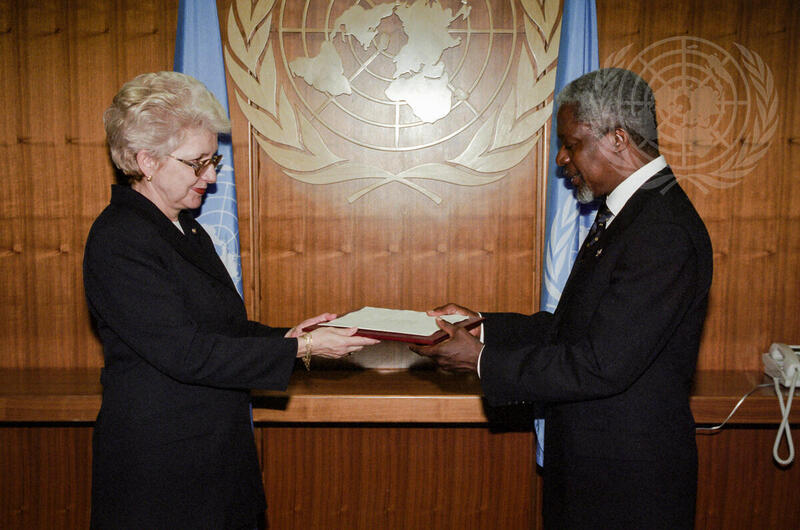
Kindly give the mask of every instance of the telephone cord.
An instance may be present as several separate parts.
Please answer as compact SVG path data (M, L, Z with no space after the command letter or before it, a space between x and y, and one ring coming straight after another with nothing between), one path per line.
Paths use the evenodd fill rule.
M777 463L785 466L791 464L794 459L794 446L789 425L789 417L794 393L797 386L799 372L795 371L792 378L786 403L785 406L778 378L773 378L776 394L778 398L782 416L782 420L778 430L773 449L773 457ZM779 447L782 434L785 434L788 450L788 456L785 460L779 456Z
M721 430L735 413L748 396L760 388L770 386L768 383L758 385L742 396L726 418L719 424L711 427L696 427L695 430L700 433L715 434Z

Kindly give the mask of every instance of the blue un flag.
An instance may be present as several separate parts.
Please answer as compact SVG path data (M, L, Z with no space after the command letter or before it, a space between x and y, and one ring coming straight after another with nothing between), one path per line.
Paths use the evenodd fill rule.
M220 102L229 116L225 70L217 9L215 0L180 0L175 55L174 70L188 74L204 83ZM232 142L230 136L221 136L219 140L218 153L223 155L223 165L217 179L215 190L207 194L197 219L209 234L240 295L243 295L237 204L234 175Z
M556 132L556 117L558 109L554 104L552 128L548 165L548 180L546 202L546 225L541 304L540 309L552 312L555 310L581 244L593 221L591 212L582 212L581 208L564 179L559 178L555 160L559 147ZM565 0L563 9L561 33L555 87L556 94L571 81L599 67L597 21L595 0ZM543 465L545 421L537 418L535 425L537 440L537 464Z

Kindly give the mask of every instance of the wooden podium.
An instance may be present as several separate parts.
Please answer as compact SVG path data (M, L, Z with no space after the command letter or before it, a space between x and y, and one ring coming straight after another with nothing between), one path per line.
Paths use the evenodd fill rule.
M320 362L310 373L300 369L294 373L287 392L254 391L255 430L268 500L270 528L438 528L541 528L540 505L541 485L534 458L534 437L529 427L508 411L489 411L483 405L479 381L472 375L445 373L398 353L393 364L411 363L409 367L379 370L358 365L377 361L366 354L338 367ZM98 369L0 370L0 520L5 528L88 528L91 472L91 428L102 398ZM731 419L732 425L716 435L697 435L700 458L697 527L749 528L761 517L767 527L781 527L800 519L800 508L794 500L800 469L796 464L785 470L773 464L771 452L780 413L771 387L755 390ZM744 394L766 379L758 372L701 372L697 375L691 403L698 424L714 424L723 420ZM718 510L733 500L749 508L745 510ZM800 423L800 408L793 409L791 421Z

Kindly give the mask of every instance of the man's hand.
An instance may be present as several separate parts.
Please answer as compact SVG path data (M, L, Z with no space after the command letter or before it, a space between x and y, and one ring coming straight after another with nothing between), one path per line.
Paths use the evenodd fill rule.
M427 315L432 316L438 316L455 314L462 315L469 317L477 317L480 315L476 312L453 303L449 303L431 310L427 311ZM474 337L480 337L482 326L478 326L469 331Z
M450 371L469 371L476 372L478 359L483 345L476 337L462 327L449 323L438 317L435 323L448 334L449 338L436 344L428 346L414 345L409 348L418 354L432 359L443 368ZM459 307L452 304L434 310L428 314L450 307L455 308ZM438 314L468 314L467 313L443 312ZM477 316L473 311L469 314Z

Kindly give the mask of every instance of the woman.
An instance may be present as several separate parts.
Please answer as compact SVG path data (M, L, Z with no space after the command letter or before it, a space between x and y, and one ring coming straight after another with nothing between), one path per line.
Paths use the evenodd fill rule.
M249 388L285 389L297 358L314 356L341 357L377 341L353 335L356 330L322 328L303 334L304 327L336 317L327 313L308 320L289 330L273 328L248 320L243 303L206 233L188 211L200 206L208 185L215 183L218 164L217 135L231 130L221 105L200 82L182 73L162 72L141 75L124 85L103 117L113 162L126 175L127 183L113 186L110 204L92 225L84 253L84 282L88 304L103 345L105 362L102 373L103 399L93 438L92 528L254 528L265 510L265 499L249 411Z

